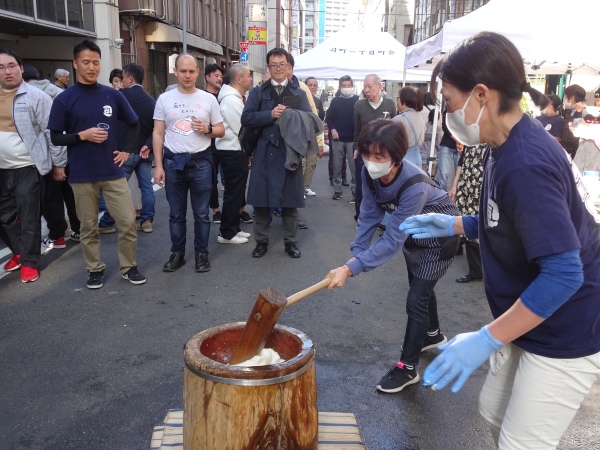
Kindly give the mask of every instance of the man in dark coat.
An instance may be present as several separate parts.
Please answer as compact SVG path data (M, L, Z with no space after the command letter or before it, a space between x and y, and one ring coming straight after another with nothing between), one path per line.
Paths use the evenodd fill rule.
M267 64L271 79L251 91L241 118L242 127L263 127L253 158L248 190L247 203L253 205L255 213L254 234L257 245L252 254L256 258L264 256L268 249L269 237L268 233L271 220L270 208L282 207L285 250L291 258L299 258L301 254L297 247L298 214L297 209L304 207L303 177L302 170L289 170L285 168L286 150L277 121L285 108L283 99L290 97L285 102L307 112L311 112L306 93L300 89L296 76L290 82L287 77L287 67L290 62L289 54L281 48L275 48L267 53Z
M152 136L154 125L153 115L156 101L147 94L142 86L144 75L144 69L139 65L131 63L123 67L123 84L124 88L120 90L139 118L140 128L138 143L134 151L123 166L128 181L134 171L135 171L141 193L141 199L142 207L137 229L146 233L150 233L154 230L152 224L155 213L155 196L151 178L152 162L153 158L152 149ZM104 232L114 232L114 220L107 211L101 218L99 222L99 229ZM120 121L118 135L118 148L121 149L125 147L127 137L126 124Z

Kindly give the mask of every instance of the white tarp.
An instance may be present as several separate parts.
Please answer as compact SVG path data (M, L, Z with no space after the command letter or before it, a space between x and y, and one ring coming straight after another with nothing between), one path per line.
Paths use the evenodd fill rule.
M339 32L307 52L295 57L295 63L294 74L301 79L311 76L321 80L326 79L338 79L342 76L349 75L355 80L363 79L367 75L373 73L377 74L381 80L396 81L403 80L405 47L387 32L361 32L344 30ZM429 82L430 78L427 72L408 70L406 80L413 82Z
M597 42L598 30L593 25L593 19L600 17L600 0L571 0L567 2L563 0L492 0L487 4L459 19L447 21L438 34L424 41L407 48L405 62L405 68L417 67L431 69L439 58L440 53L447 53L465 39L481 31L490 31L504 35L513 42L523 57L526 71L532 74L560 74L564 73L597 74L600 70L600 53L594 50L593 43ZM547 26L561 17L591 18L590 25L579 27L569 35L561 32L548 31ZM427 62L433 59L433 64Z

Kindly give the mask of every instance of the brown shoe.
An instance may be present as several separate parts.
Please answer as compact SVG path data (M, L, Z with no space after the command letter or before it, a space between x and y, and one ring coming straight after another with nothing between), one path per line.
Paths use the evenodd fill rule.
M145 233L151 233L153 232L153 228L151 219L146 219L146 220L142 222L137 224L137 230L143 231Z
M112 234L116 232L116 227L114 226L110 226L106 227L98 226L98 230L99 234Z

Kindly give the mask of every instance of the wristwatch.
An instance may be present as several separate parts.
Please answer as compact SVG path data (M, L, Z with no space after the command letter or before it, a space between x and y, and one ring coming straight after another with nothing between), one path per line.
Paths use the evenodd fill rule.
M213 130L212 126L210 123L208 126L208 132L205 134L209 135L212 134Z

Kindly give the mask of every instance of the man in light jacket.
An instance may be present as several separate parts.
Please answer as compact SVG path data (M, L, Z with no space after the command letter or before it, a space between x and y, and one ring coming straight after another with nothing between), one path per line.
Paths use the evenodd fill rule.
M240 210L243 204L248 173L248 156L242 151L238 138L245 98L244 94L251 88L252 78L248 67L240 64L233 64L228 71L230 85L223 85L218 96L221 114L224 120L225 133L224 137L216 139L216 147L219 160L223 170L226 183L226 188L224 192L222 212L218 242L224 244L240 244L247 243L251 234L242 232L239 225L240 219Z
M24 283L36 281L40 276L37 267L40 255L41 235L40 211L42 176L52 171L56 180L65 180L64 167L67 161L65 148L52 145L47 127L52 101L47 94L23 81L23 62L16 53L8 49L0 49L0 129L0 237L8 246L14 255L4 266L5 271L14 271L21 268L21 279Z

